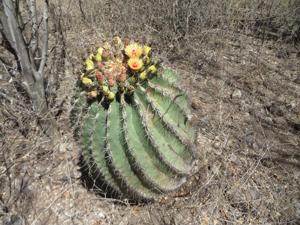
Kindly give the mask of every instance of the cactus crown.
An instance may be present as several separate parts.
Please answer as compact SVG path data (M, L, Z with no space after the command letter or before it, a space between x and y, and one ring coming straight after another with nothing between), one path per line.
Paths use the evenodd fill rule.
M185 182L187 177L191 172L194 156L193 149L195 136L194 131L190 123L190 108L188 99L184 92L176 85L178 78L177 74L172 70L161 66L158 60L153 59L150 46L142 45L115 37L111 43L105 42L102 47L98 45L95 52L90 51L84 62L84 68L78 83L79 88L76 95L71 117L75 130L76 137L80 140L84 161L90 178L94 180L96 185L103 191L110 190L122 198L128 198L134 200L152 200L163 194L177 189Z
M137 43L126 40L122 41L119 37L115 37L112 41L112 43L104 42L102 46L98 45L96 50L88 49L88 55L84 60L84 68L80 78L81 87L87 92L87 96L90 100L94 100L103 98L104 100L113 101L115 98L117 93L131 94L135 90L136 86L151 78L157 74L159 64L159 60L154 60L151 56L151 47L147 45L141 45Z

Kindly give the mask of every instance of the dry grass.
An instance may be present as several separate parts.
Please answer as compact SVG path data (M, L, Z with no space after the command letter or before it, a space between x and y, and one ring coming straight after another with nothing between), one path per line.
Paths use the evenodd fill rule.
M298 224L300 216L300 154L300 92L299 31L295 28L299 22L299 1L239 1L168 1L82 1L85 17L84 22L77 1L64 1L62 7L65 46L66 54L60 51L61 42L56 42L57 38L61 41L53 23L51 46L57 46L50 56L53 63L48 72L49 77L53 79L55 89L48 91L61 133L60 139L53 144L40 132L32 118L32 112L27 102L12 84L1 67L0 88L6 96L0 95L0 138L1 142L0 161L0 220L5 224L131 224L173 224ZM69 114L73 89L81 63L80 57L87 47L114 34L149 40L154 45L166 64L179 71L183 78L182 86L187 90L193 101L194 119L199 133L198 138L199 163L197 171L181 191L154 204L130 206L126 203L98 196L86 189L81 183L78 162L80 150L74 141L69 126Z

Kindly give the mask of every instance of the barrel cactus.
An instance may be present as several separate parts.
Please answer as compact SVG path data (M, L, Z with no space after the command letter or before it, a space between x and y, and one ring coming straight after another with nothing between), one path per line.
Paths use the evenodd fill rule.
M88 176L95 181L95 185L104 191L112 192L121 198L125 198L137 201L145 201L154 200L166 193L176 190L184 183L191 172L195 158L194 153L194 147L195 133L190 121L191 114L189 101L185 93L177 86L179 77L174 71L161 65L160 61L155 59L150 46L114 37L111 43L107 42L93 50L91 48L84 62L84 67L77 83L77 89L71 114L71 120L75 128L75 135L81 146L83 159L88 170Z

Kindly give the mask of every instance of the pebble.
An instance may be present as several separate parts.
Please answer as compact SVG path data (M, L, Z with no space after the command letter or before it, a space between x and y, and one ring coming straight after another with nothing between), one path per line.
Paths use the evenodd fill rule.
M235 91L231 94L231 98L241 98L242 97L242 93L241 90L238 89L234 90Z
M232 153L229 160L232 162L237 162L238 159L236 155Z

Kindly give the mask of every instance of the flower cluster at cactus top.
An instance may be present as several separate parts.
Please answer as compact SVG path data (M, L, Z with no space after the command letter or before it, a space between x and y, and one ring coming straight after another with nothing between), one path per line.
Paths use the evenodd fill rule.
M157 75L158 65L159 64L158 60L153 60L151 47L148 45L142 45L136 42L125 39L123 40L119 37L114 37L111 42L105 42L100 45L97 45L96 49L89 49L87 55L84 60L84 68L82 69L82 73L80 77L80 83L90 99L105 99L111 101L113 101L117 93L132 93L136 86L143 82Z

